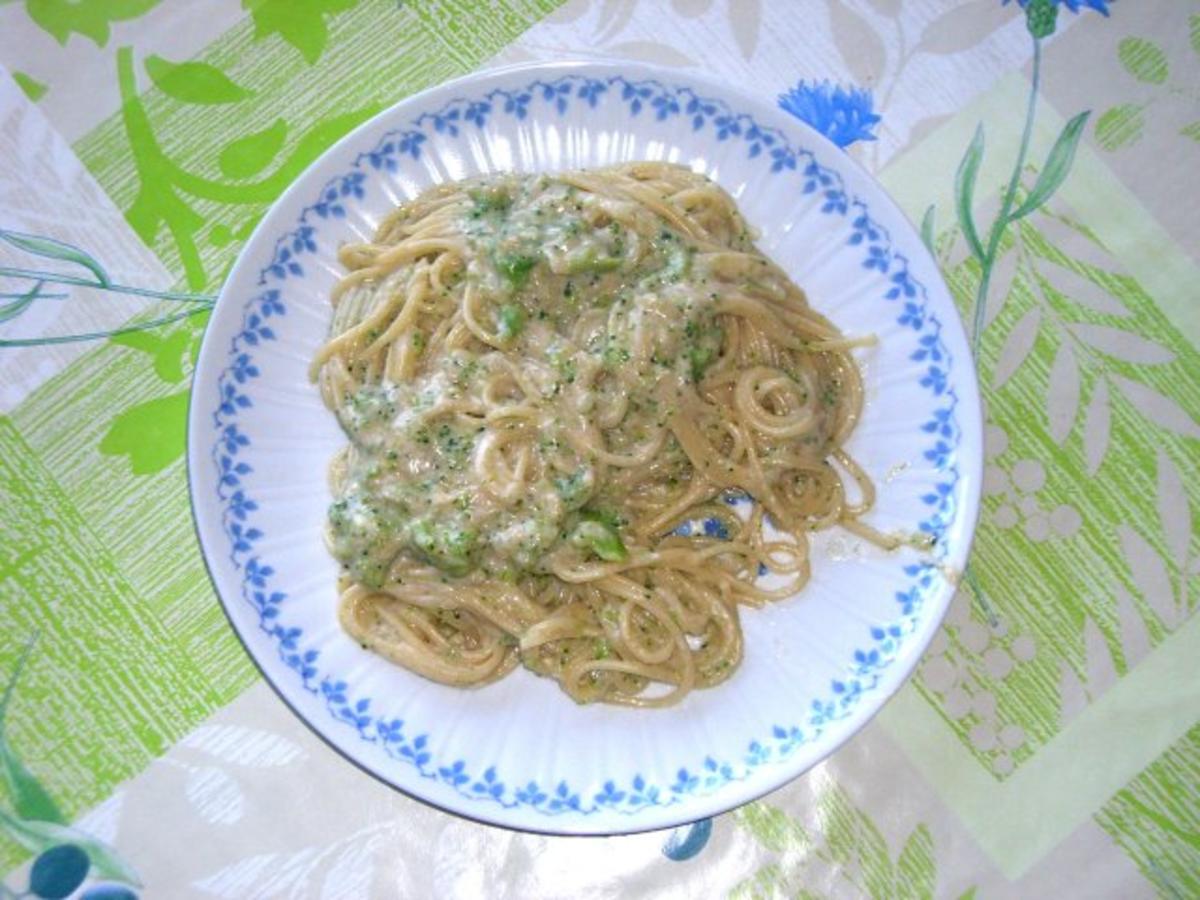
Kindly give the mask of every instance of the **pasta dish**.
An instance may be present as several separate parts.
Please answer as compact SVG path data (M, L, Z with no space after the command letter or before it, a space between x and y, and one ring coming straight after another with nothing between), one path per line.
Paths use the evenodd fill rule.
M843 448L862 406L861 376L849 350L867 341L848 339L810 307L802 290L760 252L733 199L706 177L667 163L635 163L610 168L541 175L497 175L437 186L391 212L370 242L344 245L339 258L348 271L333 291L331 336L313 360L313 375L350 441L331 464L327 543L341 565L339 615L341 626L367 649L435 681L464 687L498 680L519 664L558 683L576 701L659 707L730 678L744 652L739 610L796 594L809 577L809 533L836 525L886 543L859 518L873 504L873 485Z

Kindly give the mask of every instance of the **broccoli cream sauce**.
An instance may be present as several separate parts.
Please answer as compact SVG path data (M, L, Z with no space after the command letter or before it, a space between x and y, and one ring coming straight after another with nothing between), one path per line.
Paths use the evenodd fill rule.
M450 289L458 303L469 289L476 294L477 319L500 346L473 339L468 348L424 354L412 381L365 386L344 402L340 420L351 441L343 490L329 512L331 549L356 580L377 588L399 557L422 560L452 579L476 573L505 579L544 570L545 556L565 541L602 560L620 560L627 552L622 535L627 500L595 448L621 456L654 447L655 460L666 470L689 471L684 455L666 428L673 402L719 355L723 338L714 310L719 295L693 245L642 206L593 195L548 176L508 176L478 182L461 210L461 227L470 251L466 271Z

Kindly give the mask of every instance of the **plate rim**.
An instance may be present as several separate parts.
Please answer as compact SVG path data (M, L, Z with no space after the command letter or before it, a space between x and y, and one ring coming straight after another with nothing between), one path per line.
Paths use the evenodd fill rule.
M661 830L732 810L781 788L831 756L876 717L903 685L907 684L943 620L954 592L950 583L929 597L928 634L911 639L909 658L898 661L894 681L875 690L864 713L852 714L852 720L814 760L799 766L782 761L760 780L729 780L710 793L686 795L679 803L645 806L631 812L573 818L536 815L537 810L481 803L456 791L446 793L450 803L417 791L340 746L327 732L328 722L318 725L288 697L278 679L252 649L231 607L243 597L225 598L210 556L215 556L200 521L199 466L211 460L199 442L201 418L207 414L196 403L197 385L208 383L220 370L214 325L222 306L243 310L233 292L237 282L255 281L253 255L273 225L271 220L313 186L307 182L332 159L373 132L378 138L411 122L412 115L439 109L428 101L440 95L518 75L600 73L626 76L630 80L655 79L668 86L696 88L696 93L732 99L755 116L787 122L777 127L804 148L819 151L822 159L832 159L874 190L870 202L883 208L906 229L905 253L922 269L924 286L931 295L940 289L953 315L940 322L964 351L957 355L960 440L955 459L960 471L959 517L962 536L955 553L965 570L980 517L983 462L983 411L975 362L970 353L964 323L944 278L913 224L882 184L854 159L805 122L786 116L737 86L728 86L702 74L682 73L661 66L617 60L560 59L483 68L428 87L389 106L345 134L310 163L265 210L223 282L200 347L188 401L185 444L190 511L204 566L228 624L259 673L292 714L337 754L389 788L426 805L471 821L521 832L551 835L619 835ZM419 770L412 785L421 785ZM977 452L963 455L964 447Z

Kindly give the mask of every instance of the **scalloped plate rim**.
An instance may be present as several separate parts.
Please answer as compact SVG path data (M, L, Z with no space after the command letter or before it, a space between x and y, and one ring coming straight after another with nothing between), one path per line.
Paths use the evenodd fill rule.
M849 170L861 185L870 188L870 203L901 225L905 247L931 295L939 292L949 305L943 326L958 346L956 382L963 419L955 459L962 468L959 504L954 526L961 536L953 550L953 562L965 567L979 514L982 467L982 419L977 380L961 321L936 266L905 215L879 183L856 162L812 128L739 91L706 78L640 63L571 60L512 65L481 70L425 89L394 104L353 129L320 155L269 207L244 245L223 286L197 360L187 419L187 465L192 514L206 569L227 620L266 682L304 724L346 760L401 793L463 818L511 829L550 834L620 834L662 829L723 812L762 796L795 779L836 750L867 724L907 681L944 616L953 590L945 588L932 594L933 606L923 618L924 634L908 642L884 684L874 691L865 709L854 713L833 739L818 743L807 761L778 763L755 779L729 780L712 793L691 795L671 805L648 805L631 814L608 811L594 818L553 818L539 810L507 809L450 792L424 792L419 772L407 779L391 776L400 764L390 758L386 769L347 750L329 731L335 723L328 719L318 724L294 703L283 685L278 660L258 658L232 606L244 602L241 596L226 597L214 565L216 537L206 531L198 495L199 466L209 462L200 437L198 395L210 396L196 387L206 383L223 358L215 346L218 320L225 308L249 305L234 295L236 286L252 284L264 239L293 224L284 213L302 201L302 192L313 191L317 174L345 151L411 122L416 114L442 108L455 92L496 83L515 75L585 75L590 72L628 74L634 79L657 79L669 85L695 87L703 96L729 99L791 137L801 137L798 146L815 150L823 161L836 160L837 170Z

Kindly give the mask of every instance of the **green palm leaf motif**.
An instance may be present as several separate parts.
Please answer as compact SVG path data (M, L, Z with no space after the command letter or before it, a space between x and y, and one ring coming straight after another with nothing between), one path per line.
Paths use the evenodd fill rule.
M973 182L982 147L979 133L964 153L956 183L959 226L931 239L960 310L974 318L973 345L988 407L989 474L973 558L945 628L947 647L924 660L915 684L984 767L999 778L1006 778L1184 622L1196 605L1187 586L1198 473L1191 445L1200 435L1200 392L1186 374L1198 365L1196 350L1160 313L1155 302L1061 198L1089 120L1100 148L1114 150L1137 141L1153 98L1113 108L1096 118L1083 111L1068 120L1041 164L1030 159L1040 83L1042 38L1053 3L1030 1L1026 11L1033 45L1032 71L1020 143L992 222L971 222L970 212L983 188ZM1125 40L1117 52L1128 74L1150 88L1168 82L1175 64L1153 44ZM1010 574L1029 566L1042 584L1036 591L1014 586ZM1094 478L1105 478L1105 492L1088 489ZM1072 559L1070 565L1047 565L1047 558ZM970 228L975 227L983 252L977 252Z
M1026 9L1026 22L1033 46L1032 73L1023 129L1017 155L1007 187L1002 196L1000 210L988 229L986 241L982 239L973 215L975 189L984 149L984 136L982 124L977 129L956 171L954 196L960 228L971 253L980 263L981 277L973 311L972 341L974 354L978 357L983 331L988 321L987 306L992 276L1010 225L1044 206L1066 179L1074 159L1077 146L1090 111L1078 114L1066 124L1039 170L1038 181L1016 208L1020 186L1030 148L1040 86L1043 39L1053 33L1057 7L1049 0L1031 0Z
M1194 441L1200 438L1200 390L1186 374L1200 364L1196 349L1168 323L1154 300L1058 196L1053 204L1011 226L998 255L1009 271L990 303L993 315L978 361L995 442L987 452L992 481L985 493L972 563L946 629L949 647L924 662L915 684L982 764L1000 777L1010 774L1183 623L1196 601L1186 586L1194 510L1200 509ZM942 268L960 309L969 310L978 290L981 266L972 259L949 266ZM1016 584L1004 573L1034 565L1040 587ZM934 242L943 251L962 238L950 232ZM988 608L967 605L984 599L977 585L988 585ZM1097 477L1108 485L1103 493L1087 489ZM1071 560L1070 565L1044 565L1052 556Z
M937 885L937 866L933 838L927 826L919 822L908 835L895 862L891 857L886 840L871 817L855 805L841 787L835 784L823 790L816 805L811 828L780 809L762 801L740 808L733 817L773 858L732 890L729 896L743 900L781 896L825 896L830 893L890 900L897 898L916 900L934 897Z
M1096 822L1120 845L1162 896L1175 898L1200 896L1200 868L1195 864L1200 857L1200 807L1194 801L1196 785L1200 779L1200 725L1196 725L1114 796L1096 816Z

